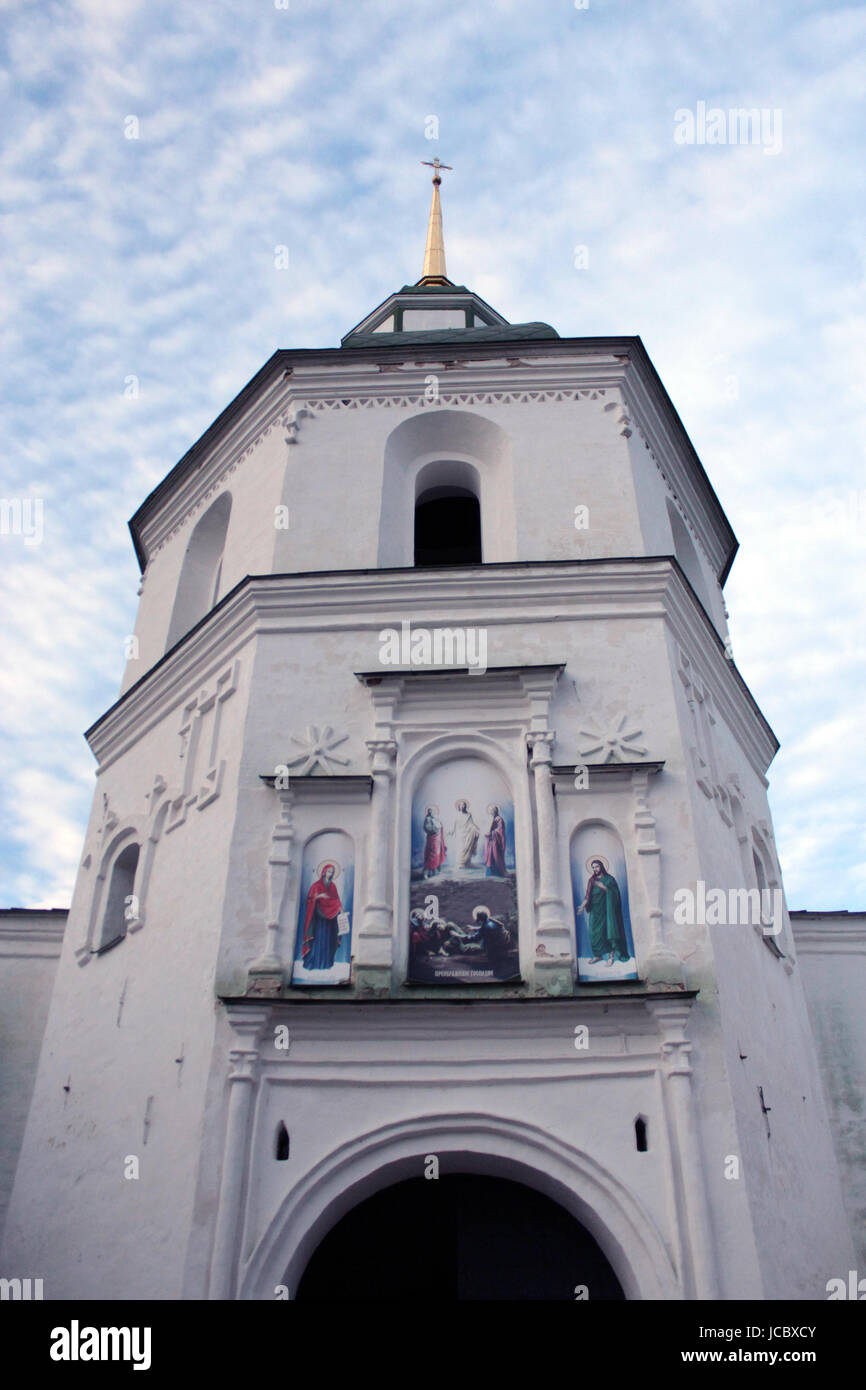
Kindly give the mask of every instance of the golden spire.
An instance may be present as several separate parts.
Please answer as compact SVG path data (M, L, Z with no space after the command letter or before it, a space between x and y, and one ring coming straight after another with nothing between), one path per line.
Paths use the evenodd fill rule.
M417 284L438 284L449 285L446 269L443 228L439 189L441 182L440 170L452 168L441 163L436 156L433 161L421 161L435 171L432 179L433 187L422 276Z

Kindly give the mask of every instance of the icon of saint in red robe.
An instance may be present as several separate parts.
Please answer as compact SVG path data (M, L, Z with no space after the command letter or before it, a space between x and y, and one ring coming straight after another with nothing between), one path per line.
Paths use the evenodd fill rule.
M446 856L446 844L442 822L438 817L438 807L429 805L426 809L423 825L425 836L424 858L423 863L424 874L428 877L437 872L445 862Z
M303 932L302 955L302 964L305 969L328 970L333 966L339 943L338 924L337 918L342 911L342 904L334 880L337 867L333 862L322 864L317 878L308 891Z
M493 805L488 808L491 818L490 828L485 837L484 859L486 867L486 876L496 876L505 877L507 872L505 860L506 848L506 840L505 823L498 806Z

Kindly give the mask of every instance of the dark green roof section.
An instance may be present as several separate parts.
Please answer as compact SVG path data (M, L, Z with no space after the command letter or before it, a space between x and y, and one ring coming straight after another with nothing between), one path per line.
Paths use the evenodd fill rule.
M559 339L560 335L548 324L540 322L521 324L494 325L489 327L468 329L457 327L443 329L400 332L378 332L366 334L351 334L342 341L341 348L347 348L421 345L451 342L461 344L522 340Z

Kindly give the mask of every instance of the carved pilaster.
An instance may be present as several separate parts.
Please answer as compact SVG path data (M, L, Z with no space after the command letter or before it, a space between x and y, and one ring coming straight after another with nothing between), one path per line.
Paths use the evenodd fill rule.
M641 965L642 974L648 984L683 987L685 980L683 962L665 940L664 917L662 905L661 866L661 849L656 840L655 821L648 803L650 768L636 767L632 773L632 785L634 801L634 822L638 857L647 905L650 936L648 953Z
M536 986L543 993L561 994L571 987L572 931L566 920L565 905L560 894L559 843L551 764L555 733L550 730L538 730L526 735L534 781L538 839L538 894L535 900L536 909L534 970Z
M660 1039L661 1074L663 1078L682 1243L683 1280L686 1298L712 1300L718 1297L714 1250L703 1164L696 1118L690 1057L692 1045L686 1034L692 1001L649 1000L646 1005L654 1018Z
M393 914L390 889L391 831L393 820L393 790L397 750L397 742L391 738L379 738L366 742L370 754L373 783L369 834L367 838L367 899L356 946L354 976L357 989L362 993L389 993L391 981Z
M263 953L249 966L247 994L272 997L281 993L286 966L281 953L281 933L284 909L290 883L293 860L294 831L292 822L293 794L291 788L279 789L280 813L272 833L271 848L268 861L269 881L268 919Z
M235 1295L242 1207L247 1165L251 1118L257 1085L260 1040L269 1015L264 1007L227 1010L237 1041L229 1053L228 1092L225 1135L217 1216L210 1276L209 1298L213 1300L232 1300Z

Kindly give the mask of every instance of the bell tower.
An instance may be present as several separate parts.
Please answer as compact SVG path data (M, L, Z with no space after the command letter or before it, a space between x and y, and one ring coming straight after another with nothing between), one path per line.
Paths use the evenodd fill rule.
M484 1208L484 1181L508 1183L557 1208L573 1242L561 1297L812 1299L854 1260L767 804L766 773L778 744L733 661L722 588L738 546L728 519L639 338L562 337L545 322L514 324L446 273L437 159L422 277L385 298L333 348L278 350L144 502L129 523L143 578L133 648L118 700L87 730L98 779L6 1229L3 1264L39 1272L48 1298L292 1299L329 1282L325 1240L339 1239L344 1272L364 1205L399 1193L403 1221L433 1180Z

